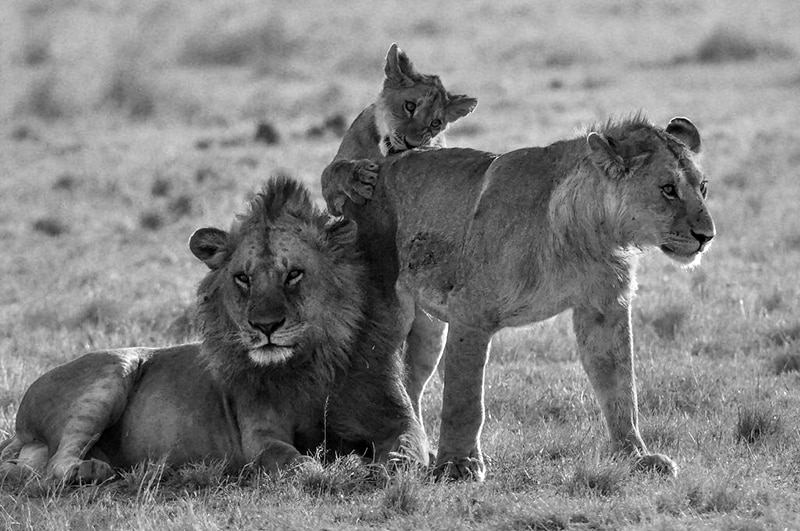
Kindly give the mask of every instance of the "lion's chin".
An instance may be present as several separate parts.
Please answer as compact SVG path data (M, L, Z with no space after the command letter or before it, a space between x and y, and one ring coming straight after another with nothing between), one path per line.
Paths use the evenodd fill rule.
M265 366L283 363L291 357L294 352L292 347L271 344L251 349L249 352L250 359L257 365Z
M676 251L665 245L661 245L660 249L666 256L680 264L684 268L691 268L697 266L701 262L702 253L698 251L687 253L683 253Z

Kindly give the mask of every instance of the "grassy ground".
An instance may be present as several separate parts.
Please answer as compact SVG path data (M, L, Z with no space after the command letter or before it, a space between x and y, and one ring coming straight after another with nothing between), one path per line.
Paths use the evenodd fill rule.
M97 2L78 0L57 4L31 0L0 5L0 345L0 436L9 435L22 392L40 373L93 348L175 343L193 337L186 315L204 267L187 252L188 235L199 226L227 226L235 210L269 175L288 174L304 181L319 200L319 174L337 149L342 119L347 123L377 94L385 49L396 40L424 72L439 72L452 89L479 97L477 112L451 129L450 144L502 151L568 137L581 125L642 109L657 123L682 114L696 122L704 138L704 164L710 180L709 204L720 234L700 269L683 272L656 253L643 262L634 319L643 436L650 447L674 457L681 469L677 480L628 473L628 463L610 461L599 409L577 360L568 314L525 330L505 331L495 339L487 380L488 419L483 437L490 473L484 485L438 485L412 472L389 477L349 459L280 479L252 473L224 479L213 466L171 471L155 464L132 471L110 485L61 490L34 483L0 486L0 524L7 529L534 529L779 529L800 527L800 381L798 271L800 252L800 135L795 124L800 113L800 11L793 1L749 2L655 1L446 2L392 7L364 2L308 2L290 9L277 2L198 3L189 1ZM425 421L434 438L442 387L437 378L426 398ZM255 139L259 122L268 132Z

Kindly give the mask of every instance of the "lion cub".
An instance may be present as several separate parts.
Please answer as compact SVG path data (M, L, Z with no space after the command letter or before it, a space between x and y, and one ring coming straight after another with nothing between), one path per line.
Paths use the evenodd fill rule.
M471 113L477 105L477 99L466 95L456 95L446 90L438 76L418 73L407 54L393 43L386 54L384 85L376 101L361 112L345 135L335 157L322 173L322 192L330 212L357 221L360 245L374 281L383 288L383 294L391 301L397 302L394 286L397 271L383 269L384 252L393 252L392 248L383 248L370 241L386 230L379 223L385 218L380 203L368 202L377 176L379 162L389 155L416 148L445 148L444 132L449 124ZM398 323L407 342L407 359L437 360L443 348L446 324L431 317L421 309L415 309L413 300L407 298L401 302L406 307L398 314ZM422 387L436 366L422 366L417 362L409 365L409 392L412 397L421 397ZM416 399L414 405L417 416L421 419L420 401ZM413 314L413 325L408 317Z

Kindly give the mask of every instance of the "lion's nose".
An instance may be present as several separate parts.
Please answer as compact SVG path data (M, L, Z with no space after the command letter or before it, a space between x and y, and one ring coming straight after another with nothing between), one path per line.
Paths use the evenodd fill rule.
M704 231L699 231L692 230L691 233L696 239L699 243L701 247L707 244L715 235L715 231L713 229L709 231L702 230Z
M252 327L260 331L268 337L281 327L285 322L285 318L282 318L278 320L272 320L254 321L250 320L249 323Z

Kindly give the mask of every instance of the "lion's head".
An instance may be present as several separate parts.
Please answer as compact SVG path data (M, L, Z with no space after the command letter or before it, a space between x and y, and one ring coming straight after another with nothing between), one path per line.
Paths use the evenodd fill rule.
M477 99L463 95L455 95L446 90L438 76L422 74L417 71L409 58L396 44L392 44L386 56L385 77L382 90L377 100L375 113L377 126L381 141L380 148L383 154L400 152L414 148L428 145L453 122L473 111L477 104Z
M665 129L658 128L638 116L621 123L613 123L588 134L589 157L596 167L608 177L614 189L603 195L604 207L619 224L618 230L624 234L633 235L633 242L639 246L656 246L672 259L688 266L697 263L715 235L715 227L706 205L707 181L694 156L700 151L701 142L699 132L691 121L681 117L672 119Z
M214 228L201 228L193 234L189 243L192 253L211 269L198 288L198 315L210 366L225 382L245 377L255 384L266 371L274 376L281 371L299 372L302 367L314 366L314 374L326 373L331 378L334 370L346 362L350 346L363 314L362 267L354 246L356 234L355 223L345 220L333 221L313 205L306 191L292 180L280 179L272 182L250 202L248 212L238 217L229 232Z

